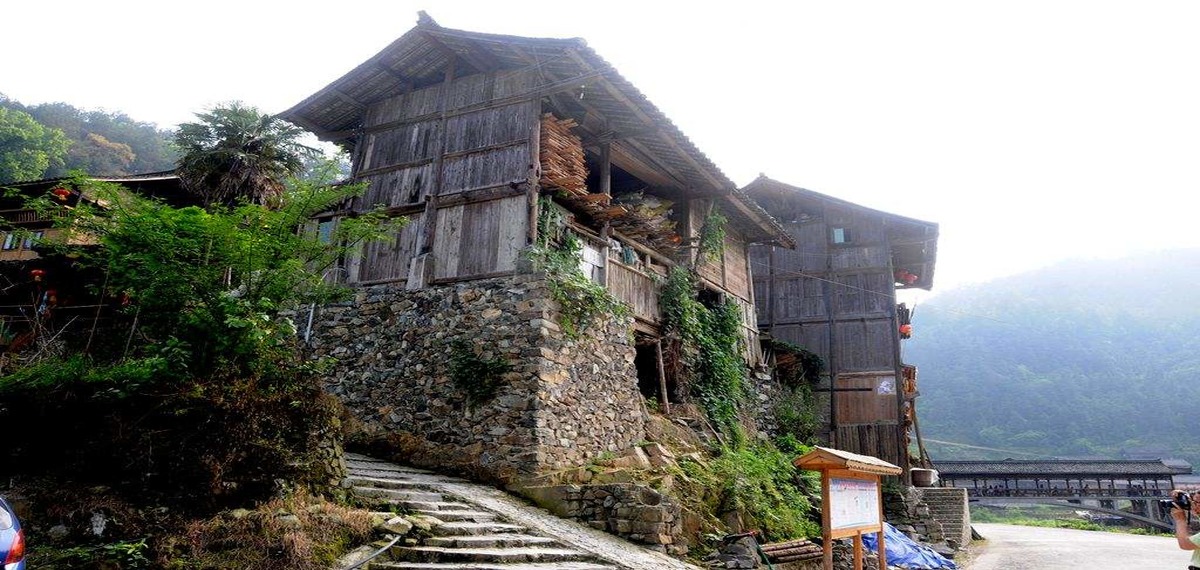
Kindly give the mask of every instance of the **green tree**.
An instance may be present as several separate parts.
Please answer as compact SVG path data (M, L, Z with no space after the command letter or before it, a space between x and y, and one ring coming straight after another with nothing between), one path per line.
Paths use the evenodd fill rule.
M62 160L67 151L69 142L62 132L56 129L46 128L27 113L14 109L0 106L0 183L40 179L50 166L62 165Z
M197 114L199 122L181 124L175 138L181 157L178 163L179 174L185 188L197 195L206 203L231 205L243 201L259 204L273 204L284 193L284 179L302 174L306 159L318 154L318 150L298 142L305 130L239 102L231 102Z

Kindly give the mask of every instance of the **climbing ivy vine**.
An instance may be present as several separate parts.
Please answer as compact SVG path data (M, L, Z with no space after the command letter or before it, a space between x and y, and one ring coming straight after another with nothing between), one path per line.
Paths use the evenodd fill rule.
M710 261L718 260L723 252L726 233L725 228L727 220L722 214L714 210L707 215L700 232L699 241L699 251L703 259Z
M670 272L663 288L660 304L662 308L665 332L677 346L687 373L691 376L690 392L704 408L710 419L723 431L736 436L738 432L737 412L748 393L742 356L741 313L736 304L725 301L710 307L698 299L698 288L696 278L693 273L681 267L675 267Z
M466 341L460 339L450 342L449 375L457 388L464 394L468 405L474 405L488 400L495 396L503 384L504 375L510 372L513 368L510 362L502 358L485 358L477 354Z
M628 308L582 271L581 266L583 244L577 236L566 228L558 208L549 198L543 197L540 203L538 222L538 242L528 250L527 255L536 266L545 272L550 293L559 306L559 323L568 338L576 338L600 317L606 314L624 318L630 313Z

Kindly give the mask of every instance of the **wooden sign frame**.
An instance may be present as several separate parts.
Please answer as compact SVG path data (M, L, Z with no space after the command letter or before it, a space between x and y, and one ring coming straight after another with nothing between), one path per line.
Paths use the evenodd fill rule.
M877 546L880 568L887 568L883 526L882 475L901 475L902 468L876 458L823 447L817 448L793 461L798 468L820 472L822 477L822 510L823 566L825 570L833 570L832 541L841 538L853 538L855 570L863 570L863 534L878 533Z

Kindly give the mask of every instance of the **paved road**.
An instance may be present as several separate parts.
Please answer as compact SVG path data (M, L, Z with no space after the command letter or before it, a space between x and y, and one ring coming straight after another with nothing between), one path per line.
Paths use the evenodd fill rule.
M1173 538L1145 536L1116 533L978 523L973 526L987 541L974 543L975 552L962 567L967 570L1182 570L1187 567L1190 553L1179 549Z

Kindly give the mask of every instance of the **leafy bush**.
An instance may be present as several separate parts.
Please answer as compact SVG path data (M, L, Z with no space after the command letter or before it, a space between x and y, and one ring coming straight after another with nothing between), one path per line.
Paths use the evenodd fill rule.
M340 222L332 243L300 230L311 218L362 190L358 187L333 187L316 183L297 183L276 210L254 205L176 208L131 195L119 187L78 180L73 184L93 199L65 212L51 202L35 201L63 229L65 240L49 246L104 278L92 285L106 327L88 355L42 356L0 378L0 422L22 426L30 435L3 450L24 470L44 469L101 480L147 495L166 495L195 506L209 507L266 497L290 483L324 485L329 477L316 454L320 442L336 436L338 408L321 390L316 365L303 359L287 309L339 298L345 291L325 281L323 273L354 245L380 237L387 229L376 214Z
M512 370L512 364L501 358L484 358L476 353L465 340L454 340L450 345L450 353L449 374L456 387L464 394L468 405L474 405L492 398L503 384L503 376Z
M697 285L695 276L687 269L674 267L663 286L660 302L663 314L664 328L673 352L680 357L674 360L683 362L683 369L675 372L688 376L691 395L697 399L713 422L728 434L738 436L737 417L739 406L747 396L746 370L742 356L741 312L735 304L726 301L711 307L707 306L697 298Z
M538 243L526 251L526 256L545 274L552 298L559 304L559 323L567 338L577 338L589 326L602 316L627 317L630 312L629 308L610 294L606 288L593 280L580 269L582 244L578 237L564 228L557 207L549 198L542 198L538 223L539 229Z
M761 529L766 540L778 541L796 538L820 536L820 529L812 505L811 497L819 494L819 479L814 479L814 473L800 473L791 463L793 456L784 453L768 443L722 450L720 455L709 463L689 460L681 462L680 495L684 501L692 501L690 508L710 512L716 520L728 513L737 512L743 517L744 527Z

